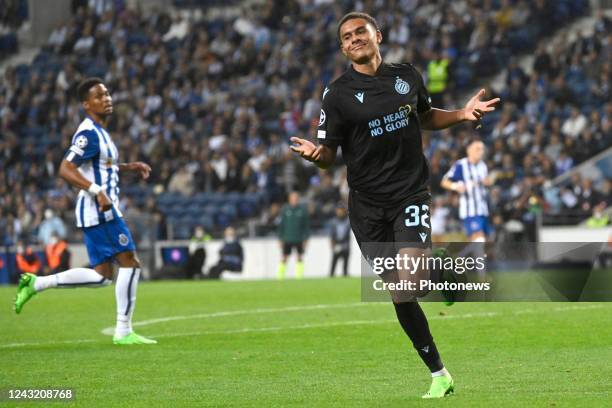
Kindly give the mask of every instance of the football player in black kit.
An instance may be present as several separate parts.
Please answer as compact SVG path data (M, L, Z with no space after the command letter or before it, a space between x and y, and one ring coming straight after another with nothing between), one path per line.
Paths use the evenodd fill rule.
M395 253L418 256L431 254L431 230L429 222L430 193L428 188L429 170L422 148L421 129L434 130L442 129L467 121L478 122L485 112L493 111L498 98L482 102L485 91L481 90L469 100L463 109L449 111L433 108L421 75L410 63L387 64L382 61L379 46L383 38L375 19L368 14L353 12L344 16L339 22L337 32L341 51L352 62L346 72L325 88L317 136L318 144L296 137L292 138L292 150L324 170L334 163L338 146L342 147L342 154L348 170L349 196L349 215L351 227L366 259L373 255L364 250L364 243L416 243L409 248L394 248ZM453 379L442 363L424 314L416 299L425 293L390 291L399 322L418 353L432 373L432 384L423 398L441 398L454 392ZM412 279L409 271L398 269L382 273L381 277L386 283ZM429 278L429 270L421 269L415 276Z

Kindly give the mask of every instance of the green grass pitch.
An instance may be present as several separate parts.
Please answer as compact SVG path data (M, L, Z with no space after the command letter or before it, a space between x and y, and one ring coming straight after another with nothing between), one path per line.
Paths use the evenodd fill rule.
M612 303L465 303L447 307L435 302L423 304L444 362L456 381L456 394L441 401L421 401L420 396L430 385L429 374L397 324L392 306L387 303L360 303L359 280L338 278L296 281L218 282L147 282L140 284L134 327L140 333L160 340L157 346L115 347L102 330L114 324L114 288L51 290L35 296L18 317L11 311L15 287L0 287L0 389L35 387L68 387L76 390L76 401L56 406L146 407L169 406L352 406L579 407L610 406L612 375ZM31 406L35 404L4 401L0 406Z

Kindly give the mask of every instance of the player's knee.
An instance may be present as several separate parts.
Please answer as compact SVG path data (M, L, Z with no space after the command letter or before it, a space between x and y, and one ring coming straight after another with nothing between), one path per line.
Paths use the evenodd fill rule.
M113 269L110 263L103 263L105 264L98 265L93 269L107 281L112 282L113 273ZM103 283L104 285L107 283Z
M120 267L135 268L140 268L141 264L139 259L137 255L133 252L127 252L120 254L117 258Z
M103 276L104 280L103 285L107 285L106 281L111 282L112 282L113 274L112 270L110 271L104 271L104 273L102 273L98 272ZM110 284L109 282L108 284Z
M134 256L130 261L131 266L130 264L129 266L135 268L141 268L141 264L139 258L136 256Z

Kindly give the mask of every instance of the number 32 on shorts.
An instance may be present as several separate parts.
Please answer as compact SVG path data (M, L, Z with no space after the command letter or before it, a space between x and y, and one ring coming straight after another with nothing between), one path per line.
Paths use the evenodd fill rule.
M427 228L431 228L428 222L429 216L429 205L424 204L419 207L418 205L411 205L405 208L405 213L407 214L407 218L405 220L405 226L408 227L423 226Z

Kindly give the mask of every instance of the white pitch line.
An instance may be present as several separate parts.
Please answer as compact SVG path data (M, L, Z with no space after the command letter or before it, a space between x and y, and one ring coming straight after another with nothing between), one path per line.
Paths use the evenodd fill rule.
M384 320L358 320L339 322L332 322L316 324L309 324L290 326L284 326L253 328L247 328L216 331L204 331L184 333L169 333L150 336L153 337L158 338L177 337L183 337L207 335L239 334L244 333L267 332L273 332L287 330L295 330L315 328L320 328L340 326L365 325L378 324L384 324L397 322L397 319L386 319Z
M268 327L235 329L214 331L205 331L182 333L169 333L149 336L153 338L184 337L210 335L220 335L250 333L265 332L274 332L290 330L299 330L343 326L369 325L382 324L393 324L397 323L397 319L386 319L382 320L358 320L308 324L289 326L280 326ZM459 315L449 315L445 316L435 315L431 316L428 320L437 320L460 319L483 317L492 317L497 316L501 313L493 312L484 312L482 313L470 313ZM0 348L10 348L28 346L63 344L94 342L99 341L92 339L84 340L53 342L23 343L13 343L4 345L0 345Z
M396 323L396 319L386 319L382 320L359 320L297 325L281 327L282 326L255 328L247 328L216 331L208 331L185 333L176 333L160 334L152 337L156 338L169 337L180 337L210 335L234 334L264 332L274 332L286 330L295 330L341 326L387 324ZM0 349L33 346L65 344L74 344L98 342L101 339L83 339L81 340L75 340L44 342L14 343L0 344ZM583 306L570 306L558 307L548 310L528 309L513 311L512 314L517 315L529 313L536 313L559 312L580 310L599 309L604 307L604 305L585 305ZM478 313L470 313L455 315L433 315L427 318L431 320L467 319L471 318L494 317L505 314L500 312L480 312ZM378 305L386 303L367 303L346 304L337 304L304 306L301 310L313 310L330 308L335 307L348 307L358 305ZM191 318L217 317L217 315L225 315L248 314L246 310L241 311L232 311L186 316L182 316L186 319ZM286 310L295 311L298 307L287 307L289 308L267 309L250 309L252 313L258 310L262 313L270 313L274 311ZM150 322L167 321L168 318L161 318L144 321L138 323Z
M254 314L260 314L286 312L298 312L312 310L317 310L354 307L376 304L385 304L381 303L354 302L356 303L328 304L321 304L298 306L293 306L278 308L263 308L235 310L189 315L172 316L145 320L133 323L133 327L140 327L160 323L175 321L212 318L234 316ZM115 326L103 328L101 333L107 335L113 335Z
M204 331L184 333L176 333L153 335L150 336L156 338L171 337L183 337L209 335L235 334L261 332L270 332L288 330L299 330L304 329L360 325L379 324L396 323L397 319L386 319L384 320L361 320L321 323L289 326L264 327L260 328L247 328L217 331ZM469 313L458 315L431 315L427 320L438 320L461 319L488 317L495 317L503 314L498 312L479 312L475 313ZM558 307L553 309L554 312L558 312L576 310L598 309L604 307L601 305L587 305L583 306L578 306ZM521 311L516 311L512 314L547 312L544 310L526 309ZM316 305L320 307L326 305Z
M598 309L603 308L603 305L599 304L591 305L567 306L563 306L552 309L552 311L556 312L560 312L577 310L581 310ZM539 313L543 311L536 309L525 309L523 310L514 311L513 314L517 315L526 314L530 314Z
M73 344L88 343L97 342L100 340L92 339L84 339L82 340L68 340L64 341L42 342L16 343L12 343L4 344L0 345L0 349L3 348L12 348L30 346L52 345L65 344Z
M289 330L296 330L344 326L387 324L396 324L398 319L386 319L382 320L363 320L343 321L307 324L290 326L282 326L255 328L247 328L216 331L204 331L185 333L171 333L167 334L151 335L152 338L173 337L183 337L207 335L239 334L243 333L264 332L269 332ZM435 315L428 318L428 320L437 320L460 319L480 317L494 317L499 315L499 313L493 312L484 312L482 313L469 313L461 315L451 315L445 316Z
M557 311L562 311L581 310L594 309L598 309L603 307L603 305L599 304L596 304L592 305L583 305L575 306L577 305L571 306L564 306L558 307L553 310Z

